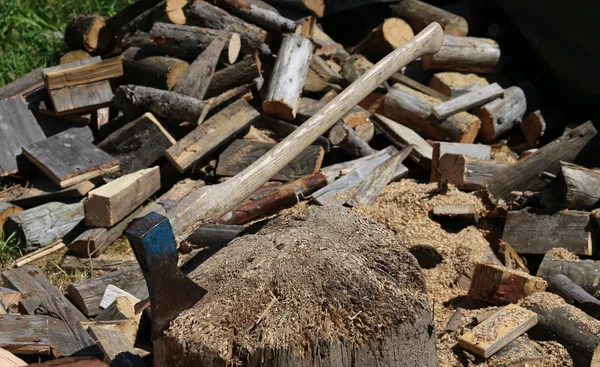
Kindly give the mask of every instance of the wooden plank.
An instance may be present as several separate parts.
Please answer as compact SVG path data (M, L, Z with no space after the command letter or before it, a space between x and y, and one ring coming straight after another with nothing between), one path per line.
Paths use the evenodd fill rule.
M382 155L392 156L391 155L398 150L394 146L390 146L373 154L368 156L349 161L346 161L322 168L321 172L326 176L328 184L332 183L337 179L350 173L362 166L368 162Z
M51 346L48 326L48 322L45 316L37 315L26 316L22 315L0 315L0 347L11 353L20 354L49 354ZM1 355L0 361L2 361Z
M28 363L17 357L13 354L6 350L2 348L0 348L0 366L5 367L19 367L28 366Z
M148 167L164 155L165 150L176 144L176 141L169 133L151 113L145 113L144 115L130 122L118 130L112 133L96 146L119 160L120 170L121 174L129 174Z
M396 73L389 79L394 83L400 83L420 92L438 99L444 102L450 100L448 96L443 94L438 91L416 81L401 73Z
M493 84L483 87L475 91L462 95L461 96L436 105L432 107L433 114L439 119L445 119L454 114L472 109L473 108L479 106L504 95L504 89L494 82Z
M93 190L89 193L88 198L84 203L85 219L87 225L95 227L111 227L123 219L160 188L160 170L158 166L152 168L144 169L121 177L97 189Z
M43 73L44 79L46 86L49 91L57 89L96 82L123 76L123 61L122 56L118 56L112 58L71 68Z
M87 195L88 192L92 190L95 186L92 182L86 180L69 187L52 191L35 190L35 192L27 193L12 200L10 202L23 208L31 208L45 204L54 201L66 201L79 200Z
M438 182L438 174L439 162L442 156L446 154L454 154L477 159L486 160L490 160L491 150L491 146L480 144L468 144L444 142L433 142L433 151L431 163L431 167L430 182Z
M0 100L0 146L3 146L0 150L0 177L18 172L18 158L21 154L21 148L46 138L44 133L31 112L27 107L26 103L22 96L18 95L17 96Z
M110 106L113 96L112 90L110 84L107 80L94 82L70 87L66 87L49 91L50 98L55 112L58 116L65 114L77 114L95 110L104 107Z
M572 162L585 145L596 135L596 131L591 122L588 122L572 130L569 134L561 136L549 144L541 148L534 154L522 159L503 170L489 182L488 191L493 200L504 199L508 199L513 191L538 191L546 186L548 183L540 178L540 173L545 172L556 175L560 169L560 161Z
M23 148L23 155L47 175L54 183L63 188L109 173L115 172L119 170L118 161L89 142L83 140L75 134L67 131L62 133L30 145Z
M139 302L139 299L138 299L129 293L113 285L108 285L102 297L100 304L100 308L106 309L114 302L115 302L118 297L129 297L135 299L135 303Z
M490 160L480 160L460 155L451 154L447 153L439 161L438 167L436 170L446 182L454 185L461 190L476 190L485 189L488 183L497 175L510 165Z
M273 148L276 144L252 141L237 139L221 153L216 171L217 176L231 177L239 173ZM306 149L276 175L272 177L272 180L279 181L292 181L300 178L306 175L319 172L324 154L323 148L316 146L311 146Z
M600 170L596 169L590 169L566 162L560 162L561 166L561 176L564 186L564 207L571 209L582 210L590 210L598 207L600 200Z
M227 142L233 139L235 135L239 134L258 118L261 115L245 101L241 99L230 105L203 123L166 151L165 155L178 171L182 173L192 167L196 162L204 159L210 154Z
M133 367L145 367L145 364L125 335L121 332L116 330L108 330L98 326L90 326L88 331L90 335L97 343L104 354L104 361L112 366Z
M525 210L511 211L507 213L502 239L509 244L518 254L544 254L553 248L561 247L579 255L591 256L593 252L593 245L592 234L588 231L589 221L589 213L577 211L561 211L551 215L541 215Z
M44 83L42 75L42 68L38 68L0 88L0 99L4 99L13 97L19 95L25 96L30 93L34 91L43 87Z
M499 350L537 324L538 320L538 315L534 312L528 310L514 304L510 304L502 309L480 324L475 327L470 331L462 335L459 339L459 346L472 352L484 358L488 358Z
M14 265L16 267L20 267L42 258L56 252L61 250L67 246L61 241L55 243L38 249L30 253L15 260Z

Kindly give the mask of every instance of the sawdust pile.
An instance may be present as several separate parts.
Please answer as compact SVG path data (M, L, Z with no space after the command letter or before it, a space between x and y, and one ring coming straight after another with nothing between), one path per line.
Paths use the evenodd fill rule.
M233 364L266 346L270 348L291 348L298 355L303 355L318 340L347 340L359 342L381 339L391 326L413 322L415 317L429 311L425 287L425 280L415 260L392 232L347 209L339 207L329 208L313 207L308 210L274 218L254 235L247 235L235 240L191 273L189 277L209 291L192 309L182 312L165 334L187 348L207 347L221 358Z
M564 248L558 247L559 248L554 248L546 253L554 258L561 260L571 261L575 261L579 260L579 257L575 254Z

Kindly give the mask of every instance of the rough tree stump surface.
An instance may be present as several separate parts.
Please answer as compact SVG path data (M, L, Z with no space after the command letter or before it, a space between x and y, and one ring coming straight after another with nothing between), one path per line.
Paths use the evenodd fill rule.
M173 321L163 337L154 342L155 364L167 366L331 366L437 366L435 336L428 331L433 321L428 303L425 280L415 258L407 252L397 237L389 231L342 207L319 207L273 219L254 235L247 235L236 239L187 276L209 291L193 308L183 312Z

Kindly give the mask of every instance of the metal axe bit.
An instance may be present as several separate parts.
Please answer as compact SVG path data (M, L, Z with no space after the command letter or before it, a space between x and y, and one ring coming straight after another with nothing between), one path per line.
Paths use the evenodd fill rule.
M134 222L126 229L125 234L129 241L147 283L151 307L152 335L152 340L158 339L168 327L170 322L176 318L180 312L190 308L208 292L192 281L183 274L177 265L178 258L174 236L169 219L155 212L151 212L144 217Z

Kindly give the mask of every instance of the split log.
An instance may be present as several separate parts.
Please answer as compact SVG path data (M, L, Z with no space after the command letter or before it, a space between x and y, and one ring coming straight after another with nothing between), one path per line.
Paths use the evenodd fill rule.
M432 107L441 102L440 100L426 95L401 85L397 84L390 88L384 102L381 114L410 128L424 137L442 141L448 140L453 142L468 143L473 143L476 137L480 127L480 120L475 116L465 112L461 112L441 121L436 120L432 115Z
M112 321L123 320L136 319L135 321L139 323L142 315L140 313L136 315L135 308L136 303L140 302L140 299L130 296L119 296L95 317L93 321Z
M344 59L341 65L342 68L341 73L345 80L352 83L369 70L375 65L362 55L358 54L354 54Z
M548 283L550 292L554 293L560 296L570 304L572 304L596 319L600 319L600 301L587 292L580 286L576 284L563 274L557 274L549 277Z
M89 63L80 66L49 72L43 72L43 75L46 87L49 91L77 85L86 84L123 76L123 62L122 57L118 56L97 62Z
M549 144L541 148L534 154L518 161L508 167L493 179L489 181L488 191L492 200L507 199L513 191L538 191L546 186L547 182L539 178L541 172L547 172L556 176L560 170L560 161L571 162L591 139L596 135L596 131L591 122L587 122L573 130L568 134L558 138Z
M244 99L247 101L251 101L253 97L251 90L256 87L256 83L252 83L239 86L232 89L214 97L207 99L204 101L207 106L208 111L207 116L210 117L213 115L239 99Z
M390 79L391 82L396 83L400 83L420 92L445 102L449 100L449 97L411 78L405 75L400 73L395 73Z
M490 101L503 96L505 91L496 83L490 85L469 93L460 96L432 107L433 114L439 119L444 119L459 112L463 112L484 104Z
M0 348L9 352L17 354L49 354L51 348L48 322L44 316L38 315L22 316L24 315L0 315ZM0 362L3 362L3 355L0 354Z
M65 243L61 241L54 243L38 249L26 255L19 258L14 261L14 266L19 267L23 266L63 249L66 247Z
M475 74L466 74L455 72L441 72L433 75L429 83L429 87L442 94L452 98L456 98L460 96L480 89L489 85L488 81L486 79Z
M294 33L296 29L296 23L291 20L280 15L278 12L265 8L244 0L220 0L215 3L229 12L245 21L254 24L267 30L283 33Z
M109 106L113 96L110 84L106 79L102 81L63 88L49 91L50 98L53 106L55 115L59 116L71 114L81 114L87 112L94 111Z
M384 57L398 47L400 47L414 37L413 31L410 25L400 18L387 18L381 25L374 29L354 48L353 53L359 53L364 55L375 61L377 61Z
M581 365L588 365L593 366L600 362L600 321L589 316L574 306L568 304L559 296L545 292L541 292L528 297L522 305L538 314L538 324L543 328L557 337L559 341L577 353L577 357L581 358Z
M133 346L127 338L122 332L115 330L109 330L96 326L90 326L88 331L97 343L104 355L104 362L113 366L145 367L146 365L138 354Z
M234 176L242 171L261 157L276 145L274 144L254 141L242 140L236 140L220 154L218 164L215 175L222 177L229 177ZM317 173L320 169L324 154L323 148L316 146L309 146L283 169L271 178L276 181L292 181L300 178L306 175Z
M312 52L312 45L309 39L295 34L284 35L278 55L278 56L272 71L264 100L262 106L265 113L281 119L287 121L295 119L299 101L310 63Z
M574 211L562 211L552 215L539 215L526 210L507 212L503 235L503 240L509 244L518 254L543 254L555 247L562 247L576 254L591 256L593 252L593 245L592 236L589 230L589 213Z
M107 137L96 146L119 160L120 168L120 173L125 174L133 173L146 168L162 157L165 151L177 142L154 117L150 112L145 114L124 126Z
M422 61L423 69L427 71L434 70L443 70L492 74L499 73L502 67L501 52L499 45L493 39L470 37L461 37L445 35L442 47L439 52L433 55L423 56Z
M191 123L196 123L199 119L206 105L201 100L177 93L153 88L131 85L125 85L117 88L113 101L113 104L127 116L131 118L137 117L147 112L150 112L157 116L176 121L187 121Z
M219 95L237 87L241 84L251 84L255 79L261 75L261 64L259 58L253 55L248 55L238 62L220 70L215 73L212 78L208 89L206 93L207 98L213 97Z
M473 272L471 286L468 294L472 297L494 305L502 305L516 302L525 297L533 293L546 291L547 283L542 279L517 270L510 269L503 266L489 264L477 263Z
M459 155L466 157L482 160L489 160L491 153L491 147L487 145L477 144L464 144L458 143L436 142L433 145L433 151L431 163L431 169L430 182L438 182L438 174L440 159L447 154Z
M59 64L63 65L66 64L92 58L90 54L83 50L75 50L67 53L60 57Z
M353 207L366 206L372 206L383 192L385 188L397 175L398 170L401 168L403 160L408 156L412 149L410 145L394 155L371 171L368 177L359 184L346 204Z
M10 352L2 348L0 348L0 364L4 367L20 367L27 366L30 365Z
M538 350L536 345L529 339L527 335L523 335L509 343L492 356L488 363L491 365L502 365L508 367L520 367L542 365L544 358Z
M14 233L21 247L27 251L32 251L60 240L74 229L83 219L83 206L81 203L71 204L65 204L57 202L52 202L23 211L10 216L4 225L4 232L9 236Z
M111 227L120 221L124 218L147 199L160 188L160 171L158 167L153 167L125 175L97 189L93 190L89 193L88 198L84 203L85 219L87 225L95 227Z
M137 30L145 30L151 27L153 23L159 20L164 19L179 25L186 23L186 17L182 9L182 8L187 5L187 0L165 0L151 5L143 11L131 19L119 25L119 28L113 32L118 46L123 38ZM117 26L117 22L108 20L111 28L112 28Z
M276 119L270 117L265 115L261 115L261 121L265 122L271 130L281 138L285 138L298 128L298 126ZM331 149L330 141L326 138L321 136L314 141L313 145L318 145L323 147L324 151L328 153Z
M549 281L554 276L559 274L563 275L592 295L596 295L600 286L598 275L600 272L600 262L591 260L565 260L556 258L549 254L546 254L543 259L538 269L537 276Z
M271 0L272 3L279 4L286 7L289 7L307 12L313 13L319 17L323 17L325 8L325 2L322 0Z
M316 114L328 104L325 102L317 101L309 98L303 97L300 101L295 122L299 125L303 123ZM367 122L368 121L369 113L363 109L357 106L355 106L346 114L341 119L347 126L354 128Z
M561 166L561 177L563 181L564 189L564 204L565 208L579 210L591 210L599 206L600 198L600 170L594 169L590 169L569 163L565 162L560 162Z
M278 212L283 209L291 207L295 205L301 200L309 197L314 192L327 184L327 179L322 173L315 173L300 178L294 181L288 183L268 190L258 195L252 195L244 202L219 219L216 224L226 224L230 225L237 224L243 224Z
M451 221L455 224L459 224L476 225L479 220L480 212L476 209L475 205L467 204L449 204L445 205L435 205L432 209L431 214L439 221Z
M243 99L230 105L206 121L179 141L165 152L166 157L181 174L189 169L198 161L203 159L227 142L232 140L236 135L243 131L261 115Z
M0 201L0 228L2 228L7 219L12 215L24 211L21 207L4 202Z
M368 121L362 124L355 127L354 130L361 139L368 143L369 142L374 139L375 133L375 126L373 122L369 119Z
M248 53L254 52L258 51L261 55L269 56L272 52L265 43L267 36L267 32L260 28L226 12L226 11L204 1L195 1L187 11L188 20L188 24L220 30L228 30L239 34L243 45Z
M374 153L377 151L370 147L367 142L360 137L356 131L342 122L338 122L329 132L329 139L332 144L338 146L352 157L357 158L369 155Z
M464 18L437 7L418 0L403 0L398 3L391 6L392 14L397 17L407 20L415 32L419 32L426 27L432 22L438 22L442 27L445 34L455 36L467 36L469 27L467 22Z
M104 17L97 15L80 15L71 20L66 29L65 34L65 41L70 48L74 50L82 49L89 52L93 52L98 51L102 52L107 50L110 46L110 38L101 37L101 29L106 25L106 20Z
M446 182L454 185L461 190L474 191L485 189L489 181L501 172L508 167L508 165L490 160L480 160L461 155L447 153L439 159L439 162L435 173Z
M135 47L131 47L124 52L123 66L126 77L135 84L160 89L171 90L181 78L190 65L186 62L176 58L161 56L157 56L145 50Z
M505 90L503 98L494 100L472 111L481 119L481 127L479 137L484 141L489 142L504 135L521 122L525 115L527 109L536 109L539 102L539 96L537 91L531 83L527 82L522 82L515 86L511 87Z
M31 208L55 201L68 203L80 200L86 196L88 192L92 190L95 186L91 181L85 181L66 188L50 191L36 188L10 201L14 204L22 208ZM0 203L0 226L2 223L2 203ZM34 187L48 188L48 186L44 187L43 183L38 187L34 182Z
M410 146L413 146L413 150L411 151L410 158L418 164L426 169L430 169L433 153L433 149L430 144L414 131L408 127L402 125L384 116L375 113L373 121L378 128L385 133L385 134L392 143L400 149Z
M323 55L327 56L338 55L343 55L348 56L348 53L345 51L344 46L336 42L328 35L318 26L313 28L313 33L311 37L311 41L315 44L315 55Z
M379 151L378 151L371 155L356 159L336 164L322 168L321 171L327 178L327 183L330 184L339 178L348 174L368 163L370 161L384 155L389 157L398 150L391 146Z
M227 33L222 32L196 59L185 72L181 80L175 86L172 91L190 96L202 100L208 89L218 61L226 41Z

